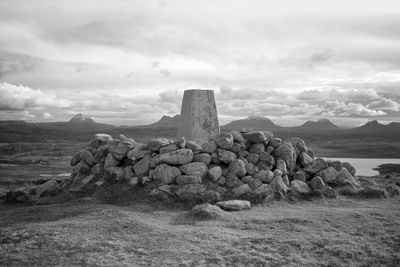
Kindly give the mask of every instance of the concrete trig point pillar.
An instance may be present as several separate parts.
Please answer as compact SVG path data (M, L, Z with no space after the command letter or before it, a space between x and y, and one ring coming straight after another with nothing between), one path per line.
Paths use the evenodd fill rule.
M182 103L180 118L180 125L178 131L178 137L184 137L188 140L192 140L200 144L220 132L216 106L214 96L214 90L207 90L193 89L191 90L185 90Z

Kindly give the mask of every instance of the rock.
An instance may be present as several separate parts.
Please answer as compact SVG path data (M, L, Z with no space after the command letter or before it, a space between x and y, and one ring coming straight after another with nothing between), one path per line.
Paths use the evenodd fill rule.
M124 167L123 166L124 176L124 180L130 181L128 180L135 175L134 171L133 166L129 165Z
M151 155L150 164L150 168L153 169L162 162L160 162L160 156L162 155L158 154L155 153Z
M207 165L202 162L193 162L191 163L186 164L179 166L179 167L182 172L187 175L197 175L201 177L204 177L208 170L208 169Z
M329 167L331 167L336 168L334 169L338 172L340 172L342 168L342 163L340 161L336 160L327 160L326 162Z
M271 155L275 149L275 148L271 146L267 146L266 150L264 151L268 154Z
M299 161L302 166L304 167L313 163L313 158L309 156L306 152L302 152L299 157Z
M49 196L58 195L56 194L60 193L61 189L57 181L53 180L50 180L46 182L45 183L38 186L37 187L36 193L38 197Z
M245 167L246 167L246 173L250 175L253 175L259 171L257 167L253 164L251 163L247 163Z
M94 157L88 150L84 149L78 152L79 156L80 159L85 161L88 165L93 166L95 164Z
M376 186L366 186L360 190L356 195L365 198L387 198L389 195L387 191L383 188Z
M275 159L270 155L266 152L262 152L258 155L260 155L259 160L260 158L260 161L264 162L269 166L271 167L275 165Z
M245 151L246 147L245 145L237 143L234 143L232 147L232 148L229 149L229 151L231 151L237 154L238 153L241 151Z
M133 177L129 179L129 186L134 187L139 183L139 177Z
M104 168L107 169L111 167L115 167L121 162L113 156L112 153L109 153L106 157L104 165Z
M180 149L180 147L176 144L170 144L160 148L159 153L161 154L165 154Z
M272 171L269 171L261 170L255 174L254 177L260 180L264 183L271 183L274 177L274 175Z
M395 197L400 195L400 187L395 184L392 183L390 184L385 185L385 190L389 193L387 194L391 197Z
M239 186L238 186L232 189L232 192L234 197L238 197L251 193L251 190L248 184L244 184Z
M293 180L291 183L291 189L300 194L307 194L311 193L311 189L310 188L305 182L298 180Z
M240 178L246 175L246 168L245 164L242 160L238 159L236 159L232 161L229 166L229 171L234 174L238 177Z
M257 178L251 178L247 183L252 191L253 190L254 190L263 184L261 180Z
M335 181L338 176L338 174L334 167L328 167L320 171L316 174L316 176L320 176L325 183L330 183Z
M319 192L323 196L327 198L336 198L338 195L337 191L334 189L328 186L324 186L323 189L316 191Z
M225 149L229 149L232 148L234 141L232 134L223 132L216 135L213 139L216 144L219 148Z
M275 137L271 139L269 143L273 148L276 148L282 144L282 140L281 138L277 138Z
M111 167L107 169L109 173L111 178L117 180L124 180L125 176L123 167Z
M188 149L190 149L194 152L198 152L202 151L202 147L198 144L195 142L191 140L187 140L189 141L186 141L186 146L184 146Z
M261 131L249 131L251 132L244 133L243 136L248 140L253 143L263 143L269 140L269 137L265 132Z
M218 148L217 151L219 157L219 161L225 163L225 164L229 164L237 158L235 153L233 153L233 152Z
M179 138L175 143L179 148L184 148L186 147L186 143L185 136L184 138L183 136Z
M285 162L290 175L291 174L292 174L296 165L296 158L297 158L295 150L290 142L285 141L278 147L274 150L274 155L275 159L283 159Z
M191 162L193 158L193 151L189 149L181 149L174 151L163 154L159 156L159 161L160 163L164 163L172 165L176 165L187 164Z
M278 176L282 176L283 174L283 173L280 169L276 169L273 171L274 177Z
M265 149L264 144L260 143L255 143L257 144L253 144L248 151L250 152L248 153L255 154L260 154L260 153L265 151Z
M283 175L282 178L283 181L286 185L287 186L289 187L290 184L289 179L287 175Z
M226 181L226 178L223 176L221 176L217 181L218 184L221 185L225 185Z
M210 164L212 159L211 160L211 155L207 153L199 153L201 154L196 154L193 156L193 160L191 161L196 162L202 162L207 165L209 165Z
M79 154L79 152L78 152L71 158L70 162L70 166L74 166L79 163L80 159L81 161Z
M300 155L302 152L306 152L307 151L307 147L305 143L301 138L297 137L292 137L287 140L292 144L292 145L296 152L296 155Z
M110 143L109 150L110 152L116 159L121 160L126 156L127 156L128 150L129 152L132 148L133 150L133 145L131 143L127 142L119 141L120 140L115 140Z
M244 183L249 183L253 177L249 175L247 176L245 176L241 178L241 181Z
M214 202L221 201L221 196L220 192L212 190L207 190L209 191L205 191L202 196L202 201L209 202Z
M249 152L245 150L243 151L239 151L238 153L238 157L241 158L247 158L249 156Z
M104 172L104 163L98 163L92 168L92 172L95 174L100 174Z
M159 148L166 146L170 144L170 140L169 140L165 138L154 138L156 139L151 139L151 140L147 142L147 147L150 151L157 152L161 149Z
M340 172L339 172L335 181L333 181L337 184L342 185L351 184L349 185L359 186L359 184L356 180L350 173L346 168L341 168Z
M316 176L310 181L310 185L312 189L312 190L316 191L321 190L325 187L325 183L323 181L321 177L317 176Z
M72 186L69 188L69 192L74 193L86 193L89 191L90 193L90 185L93 180L94 180L95 176L93 175L88 175L86 176L77 176L74 181Z
M176 177L176 183L181 185L184 184L191 184L202 183L202 178L198 175L180 175Z
M266 184L262 184L253 191L253 193L255 197L259 202L267 198L272 198L273 196L273 191L270 185Z
M282 159L278 159L276 162L276 169L281 170L282 174L282 175L286 175L288 173L287 171L286 162Z
M219 156L218 153L214 152L216 153L211 154L211 162L214 164L220 164Z
M256 167L260 170L267 170L267 171L271 170L271 165L270 167L267 163L260 161L256 164Z
M216 167L210 168L208 171L208 176L212 181L216 182L222 175L222 171L221 167L217 166Z
M158 200L169 200L174 194L173 192L174 186L170 185L165 185L161 186L152 190L151 189L150 196L151 197Z
M175 182L175 178L183 173L181 171L179 168L165 164L160 164L155 168L153 173L152 175L155 181L161 184L170 184Z
M225 178L225 184L229 187L236 187L242 185L243 183L236 175L232 173L228 173Z
M100 134L95 134L94 139L100 140L101 142L108 143L113 141L113 140L112 136L111 136L107 134L106 134L98 133Z
M303 170L308 174L313 175L324 169L328 167L324 159L320 158L316 158L311 164L304 167Z
M245 138L243 136L239 131L235 130L234 130L229 133L233 136L234 142L236 142L240 144L245 144L246 142Z
M246 200L226 200L228 201L223 201L215 203L218 205L216 206L218 206L224 210L229 211L238 211L246 209L250 209L250 202Z
M140 177L148 175L150 168L150 162L151 158L150 155L147 155L144 157L136 163L135 163L133 167L135 172L136 176Z
M258 163L259 159L259 154L249 154L246 159L247 159L248 162L251 163L255 165Z
M134 139L126 137L125 135L120 134L120 139L125 142L127 142L133 145L134 146L136 146L137 143Z
M16 188L18 189L14 189L7 192L6 193L4 197L4 203L24 203L32 201L26 189L24 188Z
M182 185L181 187L177 189L176 194L180 199L189 200L201 200L205 191L205 187L201 184L185 184L187 185Z
M91 168L85 161L81 160L77 165L75 165L74 171L78 172L79 173L85 174L90 173L91 169Z
M347 169L352 176L354 176L356 173L356 169L348 162L342 162L342 167Z
M138 144L138 145L134 147L134 148L127 152L127 157L133 161L135 162L136 161L144 157L149 154L150 154L150 150L148 150L144 144Z
M271 185L270 183L272 189L276 192L284 194L286 194L286 193L289 189L285 183L284 182L281 176L277 176L272 180Z
M315 158L315 154L312 150L308 149L307 149L306 153L312 158L314 159Z
M202 144L202 151L209 154L213 154L217 149L217 145L214 141L210 140Z
M298 172L293 173L293 180L299 180L303 182L304 182L308 181L306 180L306 176L304 172L300 171L296 171Z
M208 203L204 203L206 204L200 204L193 207L192 210L187 214L191 217L195 218L199 220L213 220L228 217L227 212L223 210L219 207L215 205L212 205Z

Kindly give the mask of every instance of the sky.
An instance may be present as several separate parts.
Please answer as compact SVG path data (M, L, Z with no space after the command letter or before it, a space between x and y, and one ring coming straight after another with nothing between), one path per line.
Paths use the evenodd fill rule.
M400 0L338 0L332 1L318 0L280 1L260 0L141 0L78 0L61 1L47 0L0 0L0 107L0 120L19 119L34 121L66 121L78 113L89 115L96 121L120 125L140 125L155 122L163 116L179 114L184 89L214 89L220 124L250 116L266 116L279 125L298 125L306 121L326 118L343 127L354 127L371 120L400 122Z

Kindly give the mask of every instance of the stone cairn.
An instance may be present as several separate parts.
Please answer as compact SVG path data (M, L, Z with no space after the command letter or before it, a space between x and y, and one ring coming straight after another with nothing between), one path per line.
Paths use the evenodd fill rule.
M338 196L336 186L344 186L349 190L356 190L360 183L354 176L356 171L350 164L337 161L326 161L321 158L315 158L313 153L301 138L295 137L283 141L275 136L269 131L233 131L220 133L200 144L182 137L177 140L162 138L153 139L143 144L121 135L120 139L113 139L110 135L98 134L90 141L88 145L73 156L70 163L74 168L67 185L69 192L76 193L93 192L96 188L105 187L111 183L124 183L138 190L144 190L150 197L161 200L208 202L215 202L223 200L241 199L258 202L268 199L290 199L316 195L331 198Z

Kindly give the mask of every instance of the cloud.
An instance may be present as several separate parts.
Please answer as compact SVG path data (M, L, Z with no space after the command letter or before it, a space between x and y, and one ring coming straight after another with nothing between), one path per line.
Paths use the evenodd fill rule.
M19 110L37 108L41 108L46 106L62 108L70 107L70 102L67 100L57 99L53 93L47 92L42 91L38 89L37 90L27 87L21 85L17 86L7 83L0 83L0 110Z
M54 116L50 113L47 112L43 113L42 117L43 115L43 118L48 119L53 117Z
M382 99L372 102L367 106L368 108L384 110L399 111L400 104L397 102L387 98L382 98Z

